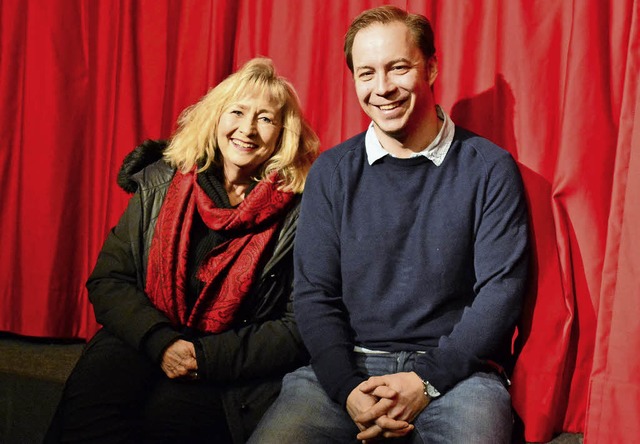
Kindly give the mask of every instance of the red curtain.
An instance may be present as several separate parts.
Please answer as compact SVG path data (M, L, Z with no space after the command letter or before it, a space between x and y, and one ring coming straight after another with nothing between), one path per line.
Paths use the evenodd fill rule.
M512 384L514 406L524 422L527 441L546 441L559 431L585 432L585 442L632 442L640 440L640 360L633 351L640 349L640 232L640 205L632 190L640 190L640 127L635 116L640 106L640 4L638 0L517 2L502 0L473 0L452 2L340 0L1 0L0 5L0 263L0 330L28 336L88 338L97 328L84 286L106 233L122 212L128 198L114 183L121 159L143 138L169 138L179 112L250 57L268 55L297 88L306 113L326 149L365 128L367 120L358 106L342 52L343 37L350 20L364 8L391 3L428 16L434 23L440 74L435 86L436 98L457 123L492 139L515 155L524 177L531 214L535 256L531 289L515 343L519 355Z

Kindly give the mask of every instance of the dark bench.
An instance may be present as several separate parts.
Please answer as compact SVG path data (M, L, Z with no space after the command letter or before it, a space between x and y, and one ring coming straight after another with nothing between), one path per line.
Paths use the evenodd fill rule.
M80 355L84 345L83 341L72 341L30 338L0 333L0 444L37 444L41 443L59 400L64 383ZM582 434L562 434L550 442L556 444L582 444Z
M22 444L41 443L59 400L64 383L80 355L84 345L83 341L39 339L17 336L0 332L0 444Z

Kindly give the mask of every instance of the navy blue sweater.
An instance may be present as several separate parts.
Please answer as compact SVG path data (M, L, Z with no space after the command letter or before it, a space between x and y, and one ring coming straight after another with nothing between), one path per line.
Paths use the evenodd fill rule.
M295 246L294 311L302 337L312 356L312 364L320 382L332 399L343 404L351 390L366 378L354 364L354 345L384 351L423 350L413 370L443 393L474 372L486 368L486 360L501 362L508 356L515 322L521 310L528 268L528 232L526 206L519 170L510 154L487 140L458 127L450 150L440 167L423 157L403 159L386 156L370 166L367 162L363 133L323 153L313 165L305 187Z

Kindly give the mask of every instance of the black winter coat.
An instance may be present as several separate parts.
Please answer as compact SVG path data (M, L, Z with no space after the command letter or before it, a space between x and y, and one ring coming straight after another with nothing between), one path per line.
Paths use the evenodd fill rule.
M199 374L207 380L218 383L223 387L223 402L228 424L236 443L245 442L268 407L277 397L284 374L306 363L308 358L294 320L292 304L292 283L293 279L292 254L294 236L299 210L299 199L282 226L271 258L264 267L253 291L242 304L234 327L222 333L198 336L200 353L204 354L205 368L198 362ZM159 157L165 144L147 141L126 158L117 181L129 192L135 192L118 224L109 233L87 285L97 320L110 332L159 363L165 348L184 334L173 329L165 315L154 307L144 292L148 254L158 214L175 171Z

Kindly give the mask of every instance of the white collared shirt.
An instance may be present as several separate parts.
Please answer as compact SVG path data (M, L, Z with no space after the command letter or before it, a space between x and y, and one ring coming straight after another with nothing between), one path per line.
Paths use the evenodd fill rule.
M455 130L455 126L451 119L442 109L439 105L435 105L438 118L444 122L438 134L432 142L424 149L418 153L414 153L411 157L423 156L429 159L437 166L441 165L451 145ZM365 146L368 162L371 166L376 161L387 155L393 155L383 148L375 133L373 123L371 121L365 136Z

